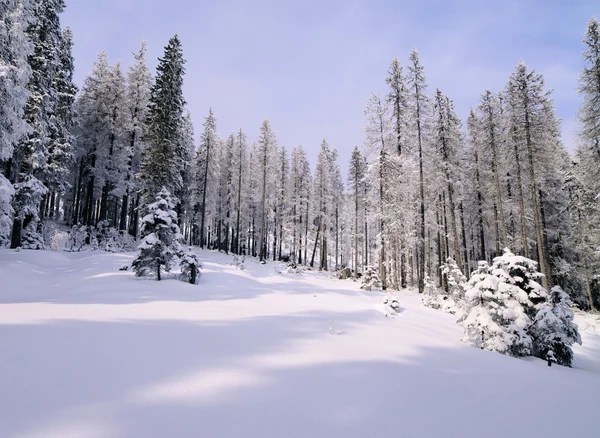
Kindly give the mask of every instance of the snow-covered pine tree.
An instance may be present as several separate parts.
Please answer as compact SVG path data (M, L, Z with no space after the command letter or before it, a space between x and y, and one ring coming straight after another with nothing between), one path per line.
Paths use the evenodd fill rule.
M436 144L436 150L439 160L444 196L447 200L447 214L450 218L450 225L451 245L458 269L462 270L461 246L459 240L457 213L457 203L460 190L460 163L463 153L462 135L460 130L461 122L454 110L452 101L438 89L434 98L434 137ZM448 257L450 254L449 248L445 249ZM444 231L445 237L449 234ZM446 213L443 215L445 221Z
M48 162L44 177L45 184L49 190L49 195L44 198L42 209L42 217L49 216L53 218L58 211L60 199L65 193L69 187L68 178L75 159L74 151L75 145L75 139L73 134L74 120L74 105L77 88L73 82L74 62L72 54L73 36L71 30L67 27L62 33L59 43L59 51L60 67L54 79L53 87L57 94L57 100L54 110L54 115L49 134L50 139L48 151Z
M421 295L421 300L424 306L429 307L433 309L441 309L444 300L447 296L444 291L438 288L433 280L427 275L424 280L425 285L423 293Z
M183 165L181 157L178 153L178 147L181 140L181 126L185 102L182 90L184 70L184 62L181 43L177 34L168 41L163 57L159 59L155 84L152 86L147 120L148 130L146 137L148 144L141 167L140 177L144 184L144 195L146 202L150 202L164 186L171 193L175 193L181 189L182 183L181 172ZM176 200L175 206L180 202Z
M16 146L31 130L23 116L29 93L27 88L31 75L31 68L27 61L33 50L33 46L27 35L26 31L32 19L32 6L30 0L7 0L0 4L0 140L0 164L3 164L12 158ZM2 166L3 173L10 179L9 169L13 166L7 164L6 169Z
M0 247L9 243L12 227L13 208L11 204L14 193L14 188L10 180L14 166L13 161L13 154L15 149L30 132L30 128L23 116L29 93L26 87L31 77L31 69L27 61L33 50L33 46L27 36L26 30L33 18L31 3L27 0L11 0L0 3Z
M184 241L191 241L191 227L194 219L193 208L193 194L195 174L194 158L195 154L194 133L192 120L190 112L186 110L181 122L181 137L178 150L183 164L181 168L181 176L182 184L180 190L175 194L176 198L180 201L177 207L178 219Z
M429 102L426 93L427 86L423 67L419 59L418 52L414 49L410 54L409 59L408 72L406 76L407 86L409 90L410 116L412 130L415 134L417 145L419 169L419 205L418 246L419 250L418 255L418 263L417 268L419 292L423 293L424 287L426 250L425 249L425 207L424 170L423 166L424 160L424 150L425 132L427 125L427 119Z
M594 276L594 272L600 272L600 211L600 199L598 195L600 191L600 25L597 19L592 17L588 23L584 39L583 68L579 77L579 92L584 100L579 112L580 134L581 145L576 156L576 167L573 173L577 181L576 190L571 189L570 194L572 209L576 226L574 233L574 240L579 256L578 264L583 274L589 305L592 309L600 307L600 281Z
M38 233L41 201L48 191L43 182L48 166L51 133L56 131L56 113L60 97L57 92L55 79L63 67L60 56L61 52L62 33L59 17L65 8L64 0L34 0L32 4L33 18L27 28L27 35L33 46L33 51L27 59L32 72L27 86L29 96L25 109L25 119L31 129L26 139L20 143L13 155L11 175L16 175L15 194L13 201L14 217L11 241L11 247L15 248L19 246L37 248L44 245Z
M387 210L394 213L388 215L387 228L392 250L389 252L393 261L393 275L390 276L396 289L407 287L407 279L406 264L408 257L408 248L412 243L412 229L407 225L413 222L414 210L406 207L406 205L413 202L415 185L411 181L412 168L410 159L411 147L409 140L409 94L402 68L398 59L394 58L389 66L386 79L389 90L387 101L392 110L391 115L392 135L390 140L394 147L389 149L388 164L390 185L387 195L389 205ZM391 150L395 148L395 154Z
M518 300L523 307L529 319L533 320L540 306L547 300L548 296L547 290L540 283L544 276L538 270L537 263L531 259L513 254L508 248L505 248L502 256L494 258L491 269L491 273L499 278L501 282L500 291L509 293Z
M584 66L579 77L579 91L583 98L583 103L580 109L579 118L581 125L581 138L585 146L594 152L592 157L596 163L600 162L600 25L597 19L592 17L588 24L583 42L584 46L583 56L584 60Z
M189 247L188 250L180 250L178 256L180 260L181 274L181 278L182 280L195 285L201 275L201 271L202 265L198 260L196 254Z
M375 267L367 265L364 269L364 273L362 277L362 282L361 289L368 291L372 291L374 288L378 289L382 287L382 284L379 276L375 268Z
M449 257L441 267L442 274L445 276L448 287L448 292L457 307L462 307L465 300L465 294L468 280L467 279L453 258Z
M232 197L235 203L235 228L232 235L231 244L231 251L238 255L246 254L244 228L245 218L247 211L247 195L248 189L247 185L248 179L248 161L247 138L244 132L240 129L235 135L234 148L232 160L232 169L233 191Z
M365 129L366 137L365 145L366 149L365 155L369 161L369 171L371 175L372 187L374 191L373 198L377 204L377 210L376 215L378 223L379 269L383 290L387 290L387 266L386 243L390 237L386 227L390 219L390 186L391 182L390 162L393 151L389 150L392 144L391 122L388 103L373 93L367 102L365 113L367 117L367 125Z
M127 74L127 107L128 115L127 136L129 156L124 185L125 191L122 200L121 218L119 226L119 230L125 230L127 226L127 220L129 217L129 234L136 237L138 233L140 196L142 186L138 176L141 169L142 155L146 147L146 136L148 131L147 120L152 82L152 77L146 64L146 44L143 40L139 53L134 55L135 61Z
M9 243L12 224L13 209L11 204L14 193L14 189L10 181L0 174L0 247L2 247Z
M100 52L91 74L85 79L84 84L76 102L76 111L78 116L76 156L78 160L78 170L77 191L74 204L73 222L93 226L98 222L99 218L96 217L97 205L101 190L105 183L106 171L108 167L106 154L108 150L107 142L108 136L107 129L110 116L107 112L105 103L106 89L110 80L111 72L107 57L105 52Z
M595 152L587 148L580 147L576 152L573 164L566 180L566 185L569 196L569 209L573 221L576 225L570 237L571 248L578 255L575 262L576 270L571 270L571 283L581 281L581 285L579 294L572 294L571 298L583 308L596 309L600 298L594 293L598 282L592 274L600 269L600 253L598 249L600 245L600 202L598 202L597 195L600 191L596 175L598 169L592 156Z
M158 193L154 202L146 206L148 213L142 220L142 239L138 249L138 255L131 264L136 276L155 276L157 280L161 281L161 272L169 272L175 258L180 253L180 230L177 224L178 220L174 202L168 190L163 188Z
M194 240L203 249L207 242L207 232L206 228L207 220L207 214L211 197L216 189L217 167L217 156L219 151L217 149L218 140L216 132L216 120L211 107L208 114L203 123L204 130L201 136L200 144L196 154L196 164L195 201L196 225L198 226L197 235Z
M311 180L310 165L307 159L306 154L301 145L293 148L291 152L291 164L288 194L289 192L289 204L291 209L292 235L291 261L300 264L307 264L307 258L309 219L309 212L311 185Z
M367 238L364 234L364 228L360 220L363 215L361 211L364 207L364 200L363 195L365 191L364 187L366 183L365 179L367 173L367 169L365 161L361 153L359 148L355 145L351 158L348 174L349 187L351 191L352 209L354 213L353 229L353 247L354 259L353 263L354 279L358 279L359 272L363 271L363 267L359 264L359 254L362 250L363 246L359 245L360 237Z
M315 234L314 245L311 257L310 267L313 267L317 248L319 248L319 270L328 270L329 265L328 254L328 244L330 241L330 231L332 222L334 175L332 171L337 156L336 152L332 150L326 140L324 139L318 156L313 183L312 207L314 220L313 222L317 229Z
M495 351L517 357L529 355L532 347L532 340L526 329L531 325L531 321L521 303L528 300L526 293L513 285L505 282L509 273L501 273L501 266L493 269L484 261L480 261L477 269L472 275L468 283L468 289L465 295L466 305L463 315L459 320L465 328L465 332L462 338L463 342L471 342L477 347L491 351Z
M287 231L289 224L289 214L287 202L287 192L289 176L289 161L287 149L283 144L279 150L277 156L277 182L275 186L277 191L276 196L274 216L274 235L273 244L274 248L273 255L273 259L282 260L282 253L284 246L284 240L287 240Z
M551 357L559 364L571 367L573 356L573 352L571 346L576 343L581 344L582 340L578 330L578 326L573 322L574 316L573 312L570 307L571 301L568 295L558 286L554 286L551 291L549 299L538 311L529 330L533 338L534 354L541 358L550 360Z
M257 143L257 147L258 172L260 177L259 186L260 199L259 204L259 214L258 216L260 233L258 243L258 251L261 263L267 260L268 254L267 233L268 235L267 223L269 214L271 210L273 191L271 189L274 175L276 175L276 162L275 158L277 150L277 142L269 121L265 119L261 126L259 139Z

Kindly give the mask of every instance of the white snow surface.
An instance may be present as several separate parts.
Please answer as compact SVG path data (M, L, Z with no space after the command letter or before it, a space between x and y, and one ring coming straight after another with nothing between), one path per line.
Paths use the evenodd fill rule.
M231 264L233 257L213 252L197 252L204 267L198 286L175 280L155 281L135 278L131 272L118 270L132 261L135 255L92 252L73 253L0 250L0 438L190 437L261 438L314 437L584 437L596 437L600 388L600 331L590 316L575 316L582 330L583 346L576 345L572 370L533 358L521 360L474 348L460 342L463 331L452 315L424 307L415 292L397 293L401 311L393 318L385 318L379 311L385 293L361 291L357 282L331 279L325 274L307 270L300 275L286 273L284 265L273 262L262 265L248 258L242 271Z

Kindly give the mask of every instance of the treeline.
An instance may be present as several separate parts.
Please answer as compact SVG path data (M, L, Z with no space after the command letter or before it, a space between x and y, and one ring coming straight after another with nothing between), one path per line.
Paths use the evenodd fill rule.
M258 139L250 143L242 130L220 137L217 118L210 109L199 131L198 147L182 90L185 68L182 46L176 35L169 42L153 76L146 64L144 43L127 73L101 53L79 92L73 83L72 34L61 27L59 18L64 6L63 0L4 1L1 32L0 155L4 175L0 178L0 243L14 247L42 248L41 228L46 217L72 225L111 227L139 239L141 217L163 187L172 195L182 237L189 245L276 260L288 260L326 270L349 267L357 277L370 265L378 270L383 288L424 287L428 280L447 290L447 280L439 269L450 256L465 274L475 269L479 260L491 261L506 248L537 261L546 286L559 285L584 308L599 298L599 240L600 98L600 40L597 20L590 20L584 42L584 67L579 81L584 104L580 112L580 148L572 159L560 141L560 122L542 75L519 62L503 90L485 91L464 124L456 114L452 100L440 90L430 90L417 51L412 51L404 68L395 58L386 74L387 93L370 97L366 106L366 137L363 147L354 147L346 181L342 176L336 149L323 140L315 167L311 168L304 148L279 145L269 120L262 123Z

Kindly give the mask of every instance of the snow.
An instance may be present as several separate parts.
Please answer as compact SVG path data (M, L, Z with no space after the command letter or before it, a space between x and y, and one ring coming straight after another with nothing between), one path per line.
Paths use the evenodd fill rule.
M593 436L597 426L597 398L600 393L600 328L593 316L577 313L575 319L582 331L583 346L574 345L575 357L572 370L533 358L522 360L470 347L459 340L463 330L452 315L424 307L415 292L396 293L401 311L392 319L379 313L385 293L361 291L357 282L331 279L327 274L307 270L301 275L285 273L285 265L272 262L262 265L247 257L244 271L231 265L231 256L205 251L197 254L204 267L198 286L174 280L157 281L135 278L132 272L118 270L132 261L134 254L0 250L0 413L0 436L10 438L41 437L301 437L539 437ZM560 421L538 421L552 412L561 412Z

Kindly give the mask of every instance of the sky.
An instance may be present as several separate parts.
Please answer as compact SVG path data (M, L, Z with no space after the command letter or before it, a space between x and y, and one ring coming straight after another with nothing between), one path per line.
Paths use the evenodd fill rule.
M577 92L577 78L582 66L582 40L590 17L600 13L600 0L469 0L455 1L433 0L407 1L381 0L307 0L301 1L231 0L209 1L185 0L66 0L67 8L61 19L62 26L70 26L74 34L75 80L79 86L91 71L98 53L105 49L111 63L119 61L126 71L144 39L148 45L148 64L153 71L170 37L177 33L182 42L186 68L184 95L193 119L197 139L210 106L217 117L218 132L222 137L242 127L251 142L256 139L262 120L269 119L280 143L290 148L299 144L305 148L313 167L323 138L339 151L342 169L347 168L353 146L364 142L365 103L371 93L386 94L386 69L395 56L406 66L411 49L418 48L431 94L438 88L454 100L458 114L464 119L486 89L501 91L519 60L544 75L548 89L553 89L557 113L562 120L563 142L571 152L576 146L576 116L581 100Z

